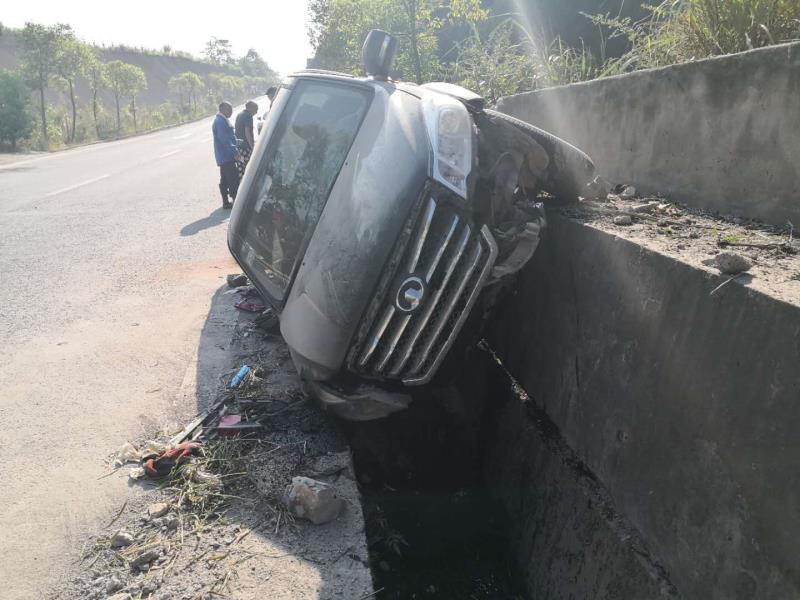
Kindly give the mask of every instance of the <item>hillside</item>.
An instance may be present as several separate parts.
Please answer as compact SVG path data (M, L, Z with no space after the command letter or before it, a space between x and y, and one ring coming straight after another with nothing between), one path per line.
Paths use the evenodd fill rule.
M134 50L127 50L96 47L96 51L102 61L120 60L140 67L145 73L149 88L136 99L142 105L154 105L163 103L171 99L168 87L168 81L173 76L186 71L194 72L202 79L212 73L232 75L238 74L234 69L180 56L171 56ZM4 29L0 35L0 68L15 69L19 67L18 34L12 30ZM79 81L77 88L80 103L85 105L91 96L85 81ZM104 92L102 98L105 104L111 106L113 98L110 92ZM49 102L61 102L55 91L50 90L48 97Z

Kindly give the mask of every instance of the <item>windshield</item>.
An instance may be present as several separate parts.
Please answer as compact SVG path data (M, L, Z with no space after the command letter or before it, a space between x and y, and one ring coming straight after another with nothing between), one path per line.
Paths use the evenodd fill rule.
M297 262L302 255L323 209L331 188L339 172L360 125L371 96L369 90L318 81L299 81L293 91L247 193L242 213L242 226L237 241L241 244L240 259L250 267L253 276L270 295L279 300L283 298Z

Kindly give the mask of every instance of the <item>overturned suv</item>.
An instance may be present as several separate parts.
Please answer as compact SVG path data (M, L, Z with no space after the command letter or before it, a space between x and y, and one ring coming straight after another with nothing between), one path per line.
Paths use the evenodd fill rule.
M483 315L496 291L506 285L534 254L544 222L541 198L576 199L594 178L594 165L579 149L533 126L485 108L481 97L465 89L441 82L417 86L388 79L395 43L389 34L373 30L364 45L366 79L312 69L291 75L280 87L241 186L230 221L228 243L233 256L280 317L280 330L299 372L313 393L328 409L352 421L379 418L408 406L414 387L430 383L448 354L457 362L460 343L453 346L472 312Z

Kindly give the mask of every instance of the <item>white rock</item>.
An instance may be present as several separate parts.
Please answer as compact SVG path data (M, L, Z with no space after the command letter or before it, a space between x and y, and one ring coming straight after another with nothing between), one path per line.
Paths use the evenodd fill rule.
M749 270L752 266L752 262L742 255L732 252L722 252L715 256L714 260L721 273L729 275L735 275Z
M126 531L122 530L117 532L112 536L110 540L110 544L112 548L118 548L127 546L131 545L134 541L134 536Z
M148 514L151 519L159 518L165 515L169 512L169 505L166 503L156 503L148 506Z
M637 191L635 187L631 185L626 185L625 188L618 194L622 198L632 198L637 195Z
M613 221L615 225L625 226L632 225L632 220L631 216L627 215L620 215L615 217L614 217Z
M344 508L344 501L337 496L335 488L329 484L305 477L299 476L293 478L292 483L286 489L283 500L285 504L294 515L308 520L316 524L326 523L336 518Z

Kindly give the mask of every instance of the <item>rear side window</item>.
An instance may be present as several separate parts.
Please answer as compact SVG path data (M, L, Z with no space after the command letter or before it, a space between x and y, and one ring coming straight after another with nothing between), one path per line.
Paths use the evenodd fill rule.
M240 260L244 260L251 268L252 274L275 299L282 299L295 268L306 248L334 183L360 126L371 97L370 90L316 81L301 81L296 84L249 188L242 217Z

